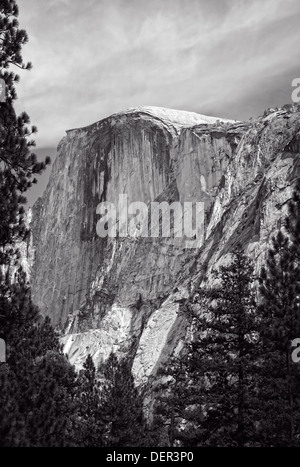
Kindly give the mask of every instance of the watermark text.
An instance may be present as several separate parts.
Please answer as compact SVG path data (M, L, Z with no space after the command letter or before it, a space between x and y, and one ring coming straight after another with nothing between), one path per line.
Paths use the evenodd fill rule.
M190 248L201 245L204 240L204 202L182 202L176 201L168 204L166 201L158 202L154 201L148 204L138 201L128 204L127 194L120 194L117 205L111 202L107 201L98 204L95 212L101 216L96 225L97 235L102 238L109 237L150 237L155 238L162 237L183 238L185 241L185 247Z

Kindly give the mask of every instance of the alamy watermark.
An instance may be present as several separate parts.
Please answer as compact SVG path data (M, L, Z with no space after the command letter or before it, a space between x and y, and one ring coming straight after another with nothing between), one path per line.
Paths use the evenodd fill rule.
M111 202L107 201L98 204L96 211L100 216L96 226L96 230L99 237L149 237L154 238L163 237L182 238L184 248L195 248L201 246L204 240L204 202L182 202L177 201L170 204L165 201L159 202L153 201L148 204L138 201L128 204L128 199L127 194L120 194L117 205Z
M6 100L6 86L5 82L1 77L0 80L0 102L5 102Z
M292 344L291 342L292 347L296 347L297 348L293 350L291 357L293 362L295 363L299 363L300 361L300 338L295 338L294 340L293 338Z
M6 344L4 339L0 338L0 363L5 363L6 361Z
M292 82L291 86L296 88L294 90L292 93L291 98L294 103L299 103L300 101L300 78L294 78Z

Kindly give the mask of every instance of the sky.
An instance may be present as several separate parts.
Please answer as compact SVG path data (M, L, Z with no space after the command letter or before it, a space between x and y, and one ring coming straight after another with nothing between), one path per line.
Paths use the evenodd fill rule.
M278 107L291 102L292 80L300 75L300 0L60 0L18 0L20 27L27 31L30 41L23 47L23 59L33 63L32 71L20 71L21 81L17 86L18 100L15 107L18 112L25 110L39 131L35 138L38 150L48 148L51 156L67 129L85 126L120 111L137 106L157 106L197 112L203 114L241 120L261 115L266 108Z

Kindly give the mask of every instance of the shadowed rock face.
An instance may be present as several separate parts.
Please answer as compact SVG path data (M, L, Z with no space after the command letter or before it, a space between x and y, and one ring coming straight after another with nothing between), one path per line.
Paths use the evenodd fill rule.
M96 363L106 360L111 350L124 354L130 353L133 358L133 372L138 384L146 382L160 364L174 349L178 350L186 334L186 323L181 303L190 296L206 274L210 281L210 269L228 260L228 251L240 241L260 268L271 237L285 213L299 169L300 113L295 107L286 107L254 121L245 123L218 120L192 113L156 108L138 108L117 114L87 127L68 131L60 144L49 182L43 197L34 204L31 223L35 256L31 272L33 298L43 313L48 314L64 333L63 342L72 362L80 368L88 352L92 354ZM201 201L205 205L204 242L199 241L196 248L188 248L185 238L149 238L135 237L101 238L97 235L96 226L99 216L96 212L97 205L105 200L118 205L119 194L127 194L129 204L136 201L150 202Z

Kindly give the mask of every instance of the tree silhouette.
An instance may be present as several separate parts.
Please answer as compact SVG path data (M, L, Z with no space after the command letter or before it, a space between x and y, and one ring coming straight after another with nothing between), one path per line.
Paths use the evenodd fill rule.
M260 291L262 298L262 302L259 308L260 321L260 351L262 358L262 365L260 391L260 397L262 401L261 428L261 437L265 445L279 446L300 445L300 399L299 395L300 383L300 376L299 365L291 360L293 339L300 337L300 197L300 182L299 178L292 199L289 204L288 215L285 221L286 235L281 229L272 240L272 247L268 252L266 266L262 268L260 276Z

